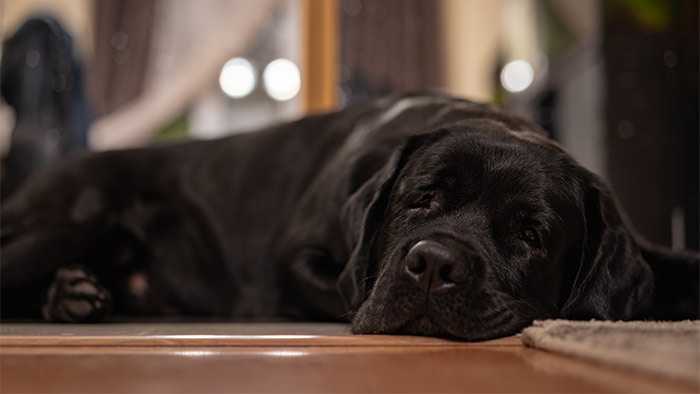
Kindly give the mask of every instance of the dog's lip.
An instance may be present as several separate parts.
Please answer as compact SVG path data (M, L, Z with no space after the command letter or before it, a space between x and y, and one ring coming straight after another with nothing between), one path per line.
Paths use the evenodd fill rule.
M427 305L423 308L418 307L411 311L392 319L393 324L384 325L382 329L377 328L378 321L366 323L355 333L370 334L388 334L428 336L433 336L460 341L482 341L515 334L528 325L530 321L521 320L510 322L497 323L493 321L483 321L479 323L479 319L472 319L471 328L456 326L452 325L437 308Z
M401 332L411 325L416 325L423 326L428 325L433 326L441 330L444 330L443 327L436 323L430 316L427 312L426 313L422 313L408 319L397 329L397 332Z
M447 327L443 326L436 317L435 315L440 312L431 307L429 299L426 299L425 305L420 305L416 307L413 313L408 315L398 329L400 331L412 324L428 324L444 332L448 331Z
M458 341L481 341L488 340L514 334L521 330L527 325L504 325L496 327L489 327L485 332L473 331L465 332L456 330L448 325L444 325L432 318L428 312L409 319L397 329L398 334L404 331L410 326L419 327L430 327L428 336L435 336ZM420 334L408 334L411 335L422 335Z

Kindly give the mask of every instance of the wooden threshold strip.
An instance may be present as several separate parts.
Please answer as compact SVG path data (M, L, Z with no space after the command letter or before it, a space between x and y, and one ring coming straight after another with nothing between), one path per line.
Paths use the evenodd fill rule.
M376 346L381 347L468 347L472 346L485 347L504 347L521 346L519 339L512 337L489 341L471 343L467 342L451 341L432 338L423 338L403 336L388 336L370 335L356 336L292 335L189 335L133 336L34 336L9 335L0 337L0 347L14 347L18 346L27 347L111 346L126 347L176 347L185 346L208 347L212 346L233 347L370 347Z
M471 346L488 347L521 346L520 341L516 336L489 341L471 343L424 337L381 335L352 335L346 325L328 324L296 324L280 323L276 324L234 323L183 323L163 324L126 323L122 324L76 325L42 324L0 324L0 347L62 347L81 346L104 347L116 346L121 347L213 347L217 346L226 347L462 347Z

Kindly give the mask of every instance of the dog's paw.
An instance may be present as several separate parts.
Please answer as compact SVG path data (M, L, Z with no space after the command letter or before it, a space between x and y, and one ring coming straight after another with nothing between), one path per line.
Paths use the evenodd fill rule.
M96 277L86 272L82 267L77 266L63 267L57 271L53 282L48 290L46 302L41 310L45 320L56 322L67 322L76 323L97 322L103 320L111 310L111 298L109 292L98 283Z

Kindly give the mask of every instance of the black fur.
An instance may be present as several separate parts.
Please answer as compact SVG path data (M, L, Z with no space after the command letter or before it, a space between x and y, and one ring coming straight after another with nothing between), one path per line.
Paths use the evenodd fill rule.
M164 316L211 317L240 320L351 320L355 333L403 333L479 340L516 333L534 319L556 317L579 319L696 318L698 314L698 255L675 254L645 245L626 227L608 188L528 122L483 105L443 96L409 96L387 99L220 140L102 153L79 158L36 177L1 207L3 318L41 316L60 321L92 321L102 319L111 308L119 316ZM416 281L407 273L408 261L418 255L446 259L453 265L427 272L443 282ZM80 277L84 292L66 286L66 266ZM66 313L71 304L56 300L56 288L84 302ZM83 310L99 301L100 310ZM48 304L44 298L48 288L53 289ZM421 240L432 249L416 248Z

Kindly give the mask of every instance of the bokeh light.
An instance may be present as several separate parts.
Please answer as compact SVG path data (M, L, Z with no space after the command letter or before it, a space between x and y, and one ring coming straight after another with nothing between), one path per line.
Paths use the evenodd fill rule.
M524 60L515 60L506 64L503 68L500 74L500 80L503 88L512 93L517 93L526 90L532 83L534 79L534 70L531 64Z
M269 63L266 67L263 73L263 84L268 95L275 100L280 101L284 101L292 99L299 93L301 86L301 77L299 69L295 63L287 59L279 58Z
M222 90L227 96L234 98L242 98L248 95L254 90L256 83L256 78L255 69L251 62L244 58L234 58L225 63L221 71L219 78L219 83Z

